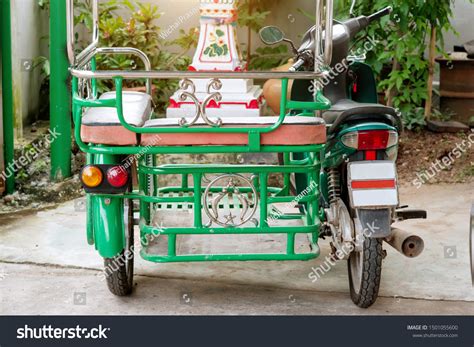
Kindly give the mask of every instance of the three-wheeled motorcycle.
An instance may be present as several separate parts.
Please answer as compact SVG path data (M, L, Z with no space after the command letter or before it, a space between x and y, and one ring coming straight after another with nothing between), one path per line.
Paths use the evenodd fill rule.
M312 260L320 255L319 239L329 238L334 260L348 260L349 280L352 300L360 307L370 307L377 298L381 275L384 241L411 258L422 251L423 241L418 237L393 228L393 223L404 219L426 217L425 212L400 209L395 161L402 124L399 115L391 108L378 104L374 77L370 67L349 57L350 40L372 22L389 13L390 8L368 17L363 16L343 22L333 21L333 0L316 0L316 25L307 32L299 49L295 49L296 63L287 72L206 72L152 71L148 57L138 49L125 47L99 47L98 13L97 0L93 1L93 42L76 56L73 16L74 0L66 0L68 7L68 53L71 65L73 117L77 144L87 155L87 164L82 170L80 176L87 195L87 239L104 259L106 280L111 293L121 296L131 294L133 287L133 269L135 252L134 227L139 225L140 257L152 262L267 261ZM222 80L236 78L278 81L280 85L278 117L236 117L226 113L214 118L206 114L207 105L212 101L219 102ZM194 102L195 112L181 119L164 118L154 113L152 101L152 81L160 79L180 79L180 99ZM272 153L281 155L280 165L220 164L206 164L158 162L157 154L190 154L225 154L252 153ZM97 71L96 56L105 54L133 54L143 61L145 71ZM284 247L278 253L263 244L260 252L244 252L231 242L245 238L257 242L284 236ZM195 243L184 241L191 236L212 239L230 236L226 250L219 254L196 251ZM277 27L267 27L260 32L263 42L273 44L286 39ZM202 104L195 96L195 80L206 79L208 96ZM131 91L123 87L126 80L145 81L146 93ZM98 95L98 80L112 80L115 87L113 91ZM274 183L273 175L280 175L282 184ZM177 179L178 185L163 184Z

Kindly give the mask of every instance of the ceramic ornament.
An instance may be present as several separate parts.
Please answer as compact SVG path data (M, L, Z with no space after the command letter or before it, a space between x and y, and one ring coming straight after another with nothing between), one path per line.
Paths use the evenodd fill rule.
M200 0L200 39L192 63L188 70L195 71L209 71L236 72L237 77L239 71L245 70L237 41L236 24L238 15L237 0ZM206 108L207 115L215 117L238 117L261 116L263 106L263 90L258 86L254 85L253 80L239 78L230 80L221 80L223 87L219 90L223 99L219 102L212 101ZM171 97L169 106L167 110L167 117L174 118L190 117L194 114L195 106L191 100L180 101L180 90ZM208 97L207 88L209 80L201 80L192 79L195 89L195 96L201 102Z

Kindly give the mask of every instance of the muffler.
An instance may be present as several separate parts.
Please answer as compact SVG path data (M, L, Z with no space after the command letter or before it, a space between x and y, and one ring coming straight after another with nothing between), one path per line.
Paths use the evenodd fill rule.
M424 249L424 242L422 238L416 235L411 234L407 232L396 228L392 228L392 232L391 236L385 239L386 242L399 252L409 258L414 258L420 255Z

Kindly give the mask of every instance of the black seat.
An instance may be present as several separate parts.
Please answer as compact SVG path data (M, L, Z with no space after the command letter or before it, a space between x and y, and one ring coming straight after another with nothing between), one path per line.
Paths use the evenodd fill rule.
M400 129L402 128L401 120L395 109L380 104L360 103L348 99L344 99L335 103L331 108L331 109L323 113L323 118L328 125L331 125L330 131L334 131L342 124L348 121L366 119L376 121L388 122L392 125Z

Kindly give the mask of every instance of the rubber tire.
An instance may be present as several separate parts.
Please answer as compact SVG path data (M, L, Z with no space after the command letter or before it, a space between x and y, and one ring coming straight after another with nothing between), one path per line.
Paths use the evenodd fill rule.
M360 292L358 294L354 288L350 262L351 262L351 257L348 261L348 268L351 300L360 308L367 308L374 304L378 297L381 278L383 255L383 239L367 238L364 241L364 247L362 267L362 272L360 288Z
M130 252L131 256L129 260L124 262L125 256L125 250L121 252L121 254L113 258L104 258L104 266L106 270L106 280L109 291L116 296L128 296L132 293L133 289L134 265L134 253L131 248L134 243L133 209L133 201L129 200L126 229L127 233L127 248Z

